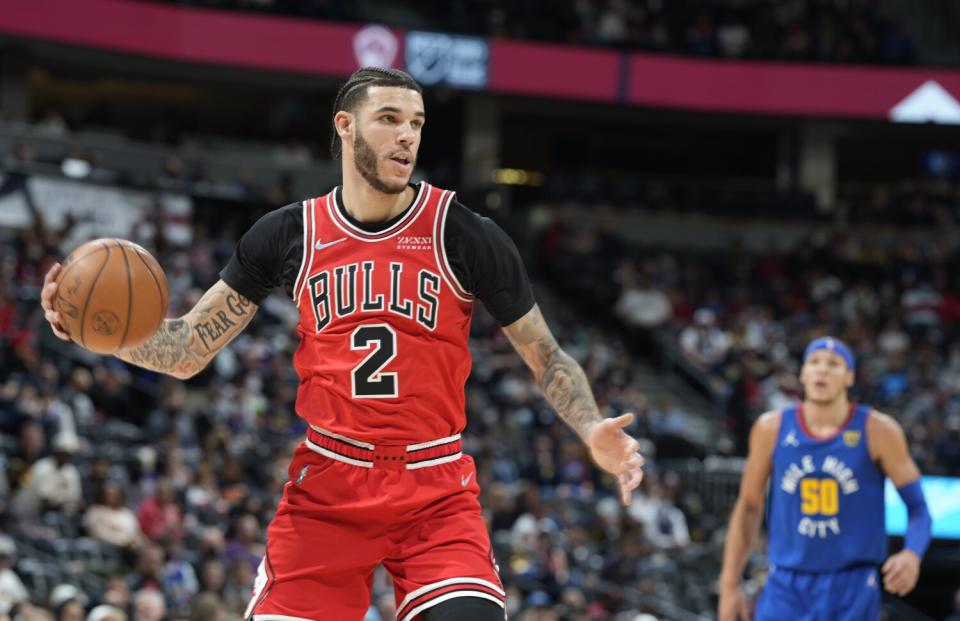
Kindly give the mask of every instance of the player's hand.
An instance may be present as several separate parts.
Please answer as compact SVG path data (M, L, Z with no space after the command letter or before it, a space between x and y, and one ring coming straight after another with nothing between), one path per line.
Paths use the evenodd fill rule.
M53 303L56 295L58 285L56 281L61 269L61 264L57 263L46 273L41 293L41 305L45 313L45 318L50 325L54 334L63 340L69 341L70 337L63 329L61 323L61 319L59 311L55 310Z
M745 596L738 584L734 586L720 587L718 607L718 621L750 621L751 617L751 612Z
M911 550L903 550L888 558L882 567L884 587L888 592L900 596L905 596L913 590L918 580L921 562L916 553Z
M622 430L633 422L634 416L631 412L618 417L605 419L595 425L588 433L587 442L592 458L599 467L617 477L621 500L624 505L629 505L632 491L637 488L642 480L644 459L638 451L639 443Z

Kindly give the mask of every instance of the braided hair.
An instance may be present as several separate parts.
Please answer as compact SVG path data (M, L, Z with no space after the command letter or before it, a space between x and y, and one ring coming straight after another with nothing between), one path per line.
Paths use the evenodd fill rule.
M368 86L400 87L410 89L422 94L422 88L409 74L401 70L388 68L364 67L353 73L337 92L333 107L333 117L340 111L352 112L366 99ZM335 122L331 121L334 125L331 143L331 156L335 159L339 159L342 154L342 142L336 130Z

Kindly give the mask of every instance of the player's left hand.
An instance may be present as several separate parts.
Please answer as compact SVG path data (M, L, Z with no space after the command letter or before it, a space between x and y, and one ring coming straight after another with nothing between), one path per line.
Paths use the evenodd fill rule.
M887 591L898 596L904 596L913 590L919 578L920 566L920 558L911 550L903 550L888 558L882 567L884 586Z
M633 422L634 416L631 412L615 418L608 418L596 424L589 432L587 442L592 458L599 467L617 477L621 501L625 506L630 504L632 491L638 487L642 480L644 459L638 451L639 443L622 430Z

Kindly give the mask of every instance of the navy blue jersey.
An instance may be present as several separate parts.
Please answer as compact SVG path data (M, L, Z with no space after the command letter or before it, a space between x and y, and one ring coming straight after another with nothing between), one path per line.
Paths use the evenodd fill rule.
M800 571L820 572L835 571L861 564L882 563L886 555L886 540L884 516L884 475L872 460L867 446L866 425L872 409L865 406L852 406L849 418L835 435L825 438L815 438L806 430L800 406L784 409L773 455L773 472L771 482L769 521L769 558L773 565Z

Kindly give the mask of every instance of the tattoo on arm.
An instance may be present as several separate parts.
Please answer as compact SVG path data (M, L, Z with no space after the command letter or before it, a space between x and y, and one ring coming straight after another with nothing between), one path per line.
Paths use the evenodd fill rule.
M117 357L138 366L184 379L196 374L205 367L220 350L242 331L252 318L258 308L252 302L231 288L222 281L218 281L200 300L188 314L178 319L166 320L154 336L139 346L118 352Z
M602 420L584 371L576 361L559 347L537 305L528 314L504 329L510 341L533 372L547 400L562 418L585 440L594 424Z

